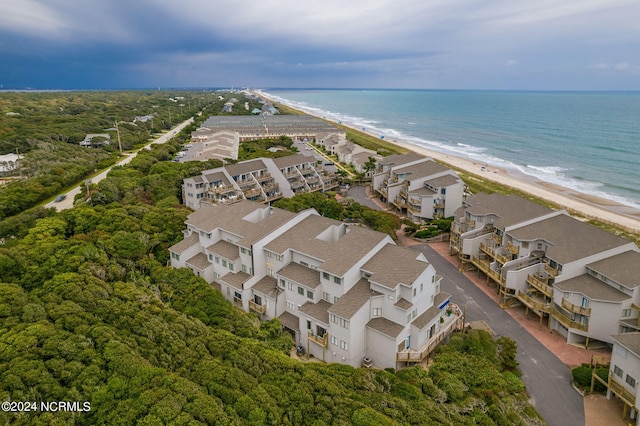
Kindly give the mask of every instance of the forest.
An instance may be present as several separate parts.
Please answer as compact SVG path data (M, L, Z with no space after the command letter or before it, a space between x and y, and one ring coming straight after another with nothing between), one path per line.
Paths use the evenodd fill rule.
M12 224L15 238L7 238L0 247L0 396L3 401L65 402L89 402L90 411L0 412L0 423L21 425L84 424L196 425L201 424L240 425L403 425L407 424L444 425L544 425L529 400L518 374L515 343L506 336L496 340L481 330L458 334L436 352L427 369L420 366L399 370L358 369L338 364L308 363L290 358L292 342L276 320L260 323L254 314L242 312L225 300L221 293L187 270L168 268L168 247L183 239L184 221L190 211L180 204L180 180L216 166L217 162L174 163L170 161L188 136L187 132L171 142L142 151L128 166L113 169L108 178L83 190L77 197L75 208L57 213L43 209L26 221ZM353 204L343 211L326 199L308 197L287 201L292 209L309 206L336 210L335 214L352 216L364 209Z

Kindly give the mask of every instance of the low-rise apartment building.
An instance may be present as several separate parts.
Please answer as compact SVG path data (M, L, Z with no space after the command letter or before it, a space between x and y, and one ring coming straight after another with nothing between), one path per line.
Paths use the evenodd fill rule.
M376 172L372 179L372 188L389 206L395 208L402 214L406 214L409 219L416 223L432 219L453 216L455 212L462 204L465 186L463 182L454 171L437 163L432 159L412 154L393 155L378 161Z
M198 176L183 179L182 192L184 204L193 209L197 209L204 205L215 204L230 204L245 200L268 203L284 197L288 198L301 193L332 190L338 187L338 181L336 175L325 170L322 164L318 164L314 157L300 154L276 158L259 158L204 171Z
M607 385L607 398L609 399L615 395L618 398L624 403L623 416L623 420L631 420L636 426L640 426L640 399L639 397L640 387L638 383L640 380L640 332L629 332L631 333L620 334L612 336L613 340L613 346Z
M457 307L449 303L449 295L440 291L441 278L424 255L396 245L388 235L320 216L314 209L308 209L297 214L244 200L237 203L206 206L189 215L184 240L170 248L172 266L188 268L222 291L226 298L245 310L254 312L265 320L277 317L307 354L321 360L358 366L371 363L380 368L396 368L423 361L434 348L462 323L461 313Z
M451 251L458 254L460 270L476 268L487 276L487 281L495 284L504 307L520 305L539 316L541 323L547 318L549 326L567 338L567 342L589 347L590 343L612 343L611 335L640 329L637 323L640 300L639 283L636 278L640 272L640 250L634 243L573 218L565 210L555 211L515 196L506 197L498 194L478 194L469 197L456 216L452 229L450 243Z

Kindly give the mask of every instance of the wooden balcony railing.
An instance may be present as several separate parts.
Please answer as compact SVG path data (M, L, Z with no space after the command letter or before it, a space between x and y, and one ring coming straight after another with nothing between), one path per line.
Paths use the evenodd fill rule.
M323 336L319 336L315 334L310 330L308 330L308 339L313 342L325 348L328 346L328 334L326 331Z
M585 316L590 316L591 314L591 308L585 308L581 306L570 303L567 299L563 298L561 302L562 307L566 309L571 312L579 314Z
M209 192L216 194L225 193L227 192L236 190L236 188L232 186L220 185L218 186L213 186L209 188Z
M635 406L636 396L631 392L626 389L622 384L612 377L611 371L609 377L609 383L608 383L610 390L616 394L628 404L632 407Z
M456 305L450 304L453 311L451 315L446 317L442 327L429 340L423 347L418 350L405 349L399 350L396 354L396 362L421 363L429 354L433 352L438 345L450 334L455 330L461 329L463 325L463 320L462 313Z
M551 313L552 308L551 303L547 302L543 302L535 299L524 292L518 290L516 297L523 303L530 308L539 311L546 313Z
M268 173L258 176L254 176L258 181L259 182L264 182L268 180L273 179L273 177L269 174Z
M243 306L242 301L242 299L234 296L233 301L235 305L236 303L236 305L241 307Z
M567 328L571 328L587 332L588 330L588 324L583 324L572 320L563 314L557 309L553 309L551 315L555 319Z
M546 273L553 277L556 277L559 273L559 272L558 268L555 268L549 265L549 263L545 263L544 270Z
M520 247L510 242L507 243L507 248L510 253L513 254L519 254L519 249Z
M250 300L249 303L249 309L260 314L264 314L266 311L266 305L260 305L255 302L252 300Z
M527 283L529 284L543 293L547 296L551 298L553 297L553 291L554 291L552 286L548 285L548 279L543 278L537 275L529 274L527 278Z
M504 264L503 265L513 259L510 258L512 257L503 254L499 254L496 256L496 260L502 264Z
M480 243L480 250L486 253L492 257L493 258L495 258L495 248L485 243Z
M406 208L408 204L407 205L406 199L405 199L401 197L396 197L393 203L397 206L401 208Z

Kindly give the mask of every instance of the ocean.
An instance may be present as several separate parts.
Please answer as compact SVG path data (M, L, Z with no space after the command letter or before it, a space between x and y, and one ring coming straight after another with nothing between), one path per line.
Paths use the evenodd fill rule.
M436 151L521 173L586 194L602 197L640 209L640 92L562 92L431 90L374 90L264 89L265 93L278 101L317 116L350 125L389 141L399 140Z

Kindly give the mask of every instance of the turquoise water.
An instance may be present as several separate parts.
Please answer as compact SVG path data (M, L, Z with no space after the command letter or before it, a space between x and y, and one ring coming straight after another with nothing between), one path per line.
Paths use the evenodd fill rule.
M282 102L322 117L350 124L387 140L400 140L437 151L469 158L482 163L518 171L584 193L607 198L635 207L640 207L640 92L549 92L481 91L377 90L273 90L264 92Z

